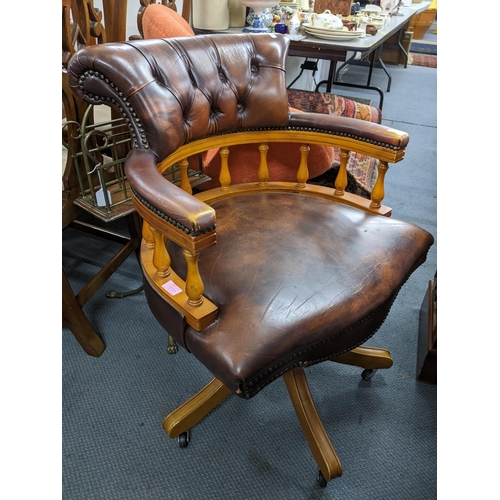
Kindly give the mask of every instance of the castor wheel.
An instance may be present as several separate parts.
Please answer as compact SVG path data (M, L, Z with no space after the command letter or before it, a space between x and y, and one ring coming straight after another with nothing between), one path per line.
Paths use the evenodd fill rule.
M318 472L317 481L318 485L322 488L325 488L327 485L328 484L321 471L320 469Z
M191 432L187 431L183 433L181 433L178 437L178 443L180 448L185 448L187 447L190 440L190 433Z
M377 371L377 369L364 369L361 375L362 379L366 381L370 380Z

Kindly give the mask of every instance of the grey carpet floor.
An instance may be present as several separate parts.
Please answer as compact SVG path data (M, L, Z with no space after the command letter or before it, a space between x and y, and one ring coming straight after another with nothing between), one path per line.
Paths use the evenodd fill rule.
M258 499L429 500L437 497L436 386L415 380L419 310L429 283L437 269L436 96L436 70L430 67L390 67L393 78L392 91L386 94L382 123L409 132L411 138L405 159L387 172L385 203L393 208L393 217L413 222L432 232L436 240L425 264L414 273L396 299L388 319L368 344L388 348L395 359L393 368L378 372L370 382L361 381L359 369L328 363L308 368L306 372L318 410L343 466L343 475L322 489L315 484L316 468L282 381L278 380L248 402L232 396L193 429L189 446L182 450L162 429L163 418L211 379L210 375L193 357L181 350L174 357L166 354L167 336L150 314L143 294L112 300L104 298L105 290L125 290L137 287L141 280L137 261L132 255L85 307L86 314L105 340L107 348L99 359L87 356L67 329L62 330L62 498L66 500L144 500L180 499L249 500ZM68 228L63 234L63 266L75 290L116 250L115 245ZM356 81L363 69L354 67L343 74L344 81ZM384 88L387 77L377 69L373 82Z

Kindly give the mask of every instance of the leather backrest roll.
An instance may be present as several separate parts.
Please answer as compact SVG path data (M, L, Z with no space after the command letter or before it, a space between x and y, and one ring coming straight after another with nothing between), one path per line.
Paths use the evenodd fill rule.
M190 37L110 43L82 48L71 59L68 70L69 84L78 96L89 103L114 105L123 115L131 128L134 148L152 149L160 161L182 145L196 139L235 129L286 126L288 122L288 106L285 73L285 62L289 41L285 36L270 34L214 34Z

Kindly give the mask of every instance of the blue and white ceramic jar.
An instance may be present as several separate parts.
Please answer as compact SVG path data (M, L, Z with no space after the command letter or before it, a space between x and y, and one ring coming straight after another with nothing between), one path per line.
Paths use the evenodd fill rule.
M262 13L261 18L262 23L268 28L272 27L273 18L272 13L273 9L269 8L265 8ZM252 25L254 17L254 10L250 7L249 12L249 13L246 19L246 22L250 25Z

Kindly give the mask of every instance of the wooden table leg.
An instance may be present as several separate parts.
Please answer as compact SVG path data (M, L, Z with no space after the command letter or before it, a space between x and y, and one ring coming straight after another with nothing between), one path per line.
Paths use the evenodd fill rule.
M63 270L62 277L62 305L63 325L69 328L81 346L87 354L98 358L104 351L106 346L87 319L80 306L65 274Z

